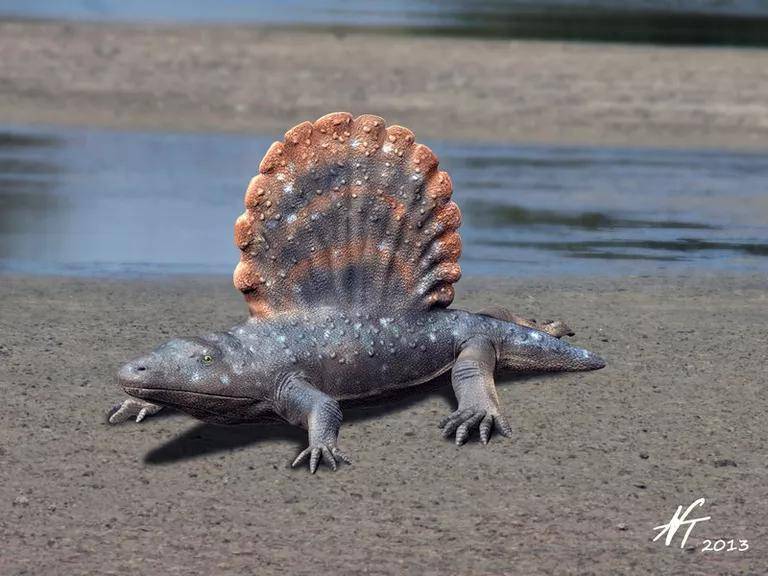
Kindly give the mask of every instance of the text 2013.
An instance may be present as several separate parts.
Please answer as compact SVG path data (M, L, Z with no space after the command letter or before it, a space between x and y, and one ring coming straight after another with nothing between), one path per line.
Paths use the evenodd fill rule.
M728 539L730 540L719 539L715 540L706 539L702 540L704 544L700 552L720 552L724 551L729 552L743 552L749 549L749 544L747 539Z

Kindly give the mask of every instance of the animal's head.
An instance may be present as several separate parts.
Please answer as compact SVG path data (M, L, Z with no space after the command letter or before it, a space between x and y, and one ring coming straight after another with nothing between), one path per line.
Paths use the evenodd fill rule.
M160 346L153 351L124 365L118 373L118 381L129 395L154 403L179 409L203 420L215 422L226 422L233 419L242 421L245 416L259 414L264 406L261 398L257 398L253 380L248 381L242 375L251 366L252 358L235 338L227 334L215 334L204 338L174 339Z
M504 335L499 357L501 368L518 372L533 371L584 371L602 369L605 365L604 360L597 355L584 349L572 346L562 340L541 331L519 326L514 326Z

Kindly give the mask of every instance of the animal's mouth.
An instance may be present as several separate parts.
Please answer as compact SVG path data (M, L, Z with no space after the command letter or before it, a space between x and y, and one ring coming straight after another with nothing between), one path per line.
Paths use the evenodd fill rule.
M129 386L122 387L126 393L135 397L146 400L161 399L157 396L164 396L195 397L226 400L229 401L233 400L238 401L253 401L255 399L245 396L228 395L209 393L191 390L166 388L154 387L150 388Z
M161 388L147 388L139 386L124 386L125 392L134 397L163 406L179 410L202 420L216 423L227 424L237 423L251 419L260 412L264 402L245 396L219 394L188 390Z

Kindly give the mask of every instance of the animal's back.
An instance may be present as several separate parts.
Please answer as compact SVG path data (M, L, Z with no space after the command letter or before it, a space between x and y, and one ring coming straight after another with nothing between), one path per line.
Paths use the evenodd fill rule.
M346 313L331 307L322 307L309 314L293 313L274 317L266 321L250 321L235 330L235 335L249 349L257 349L264 357L272 359L270 370L277 373L298 370L313 375L315 385L325 393L339 400L366 397L412 386L428 381L450 369L455 359L456 347L467 336L466 327L474 324L468 319L473 316L465 311L440 309L403 315L376 315L362 312Z

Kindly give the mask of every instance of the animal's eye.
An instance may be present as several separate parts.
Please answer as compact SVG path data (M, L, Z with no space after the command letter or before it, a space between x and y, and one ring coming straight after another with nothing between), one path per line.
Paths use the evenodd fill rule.
M212 363L213 361L213 357L210 355L207 354L203 356L202 359L203 364L208 365Z

